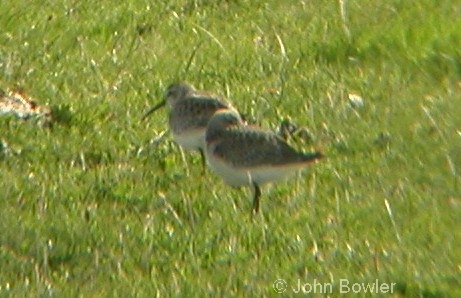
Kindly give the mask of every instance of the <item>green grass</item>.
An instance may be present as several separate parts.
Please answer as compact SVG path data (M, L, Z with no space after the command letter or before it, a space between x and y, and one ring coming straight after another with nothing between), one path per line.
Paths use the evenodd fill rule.
M339 281L397 283L394 295L414 297L455 297L461 295L461 116L461 1L444 0L345 1L345 17L341 17L339 1L196 1L175 0L159 4L138 0L123 4L106 1L51 1L47 4L30 1L0 1L0 87L8 90L20 85L39 102L53 107L59 121L51 128L39 128L33 121L25 122L5 117L0 119L0 141L9 148L0 150L0 296L112 297L193 296L278 296L271 285L281 277L293 288L298 283L332 283L335 287L332 296L339 296ZM145 124L138 121L144 112L162 97L167 85L176 80L186 80L201 88L227 96L246 114L259 121L264 128L275 130L282 117L309 128L315 139L311 145L293 139L292 144L302 150L322 149L328 157L298 177L263 188L262 213L251 219L251 192L247 189L231 189L209 171L202 176L199 154L185 153L185 162L168 134L153 146L150 142L166 129L166 111L158 112ZM364 107L352 108L348 101L348 93L356 93L364 98ZM283 295L294 295L290 288Z

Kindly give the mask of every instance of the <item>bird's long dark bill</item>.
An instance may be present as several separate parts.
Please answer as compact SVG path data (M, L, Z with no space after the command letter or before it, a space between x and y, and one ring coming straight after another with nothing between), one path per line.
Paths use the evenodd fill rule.
M142 121L148 117L150 115L157 110L162 107L165 106L166 102L166 100L164 100L162 101L153 107L145 114L144 115L141 119L141 121Z

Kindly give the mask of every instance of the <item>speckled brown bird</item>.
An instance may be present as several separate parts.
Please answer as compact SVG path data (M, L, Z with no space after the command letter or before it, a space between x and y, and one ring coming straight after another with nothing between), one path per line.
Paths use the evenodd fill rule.
M196 150L200 151L203 167L206 164L204 152L205 144L205 133L208 122L216 111L222 109L230 109L236 112L235 108L226 100L218 96L202 91L198 91L192 86L186 83L176 83L169 86L166 93L165 99L153 107L141 118L144 119L160 108L166 105L170 107L169 120L169 127L175 142L185 149L190 150Z
M283 139L273 133L264 131L259 128L245 125L238 113L232 110L220 110L210 119L206 132L206 156L210 168L228 184L235 187L249 185L254 187L253 212L257 213L259 209L260 185L270 182L280 180L304 168L309 164L319 159L323 156L320 152L305 153L297 151L286 143Z

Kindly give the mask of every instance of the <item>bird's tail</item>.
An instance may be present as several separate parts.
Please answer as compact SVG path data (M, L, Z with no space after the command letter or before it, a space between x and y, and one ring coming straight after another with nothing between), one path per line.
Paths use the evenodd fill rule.
M314 152L304 154L303 159L303 161L308 162L314 162L320 159L325 157L326 156L322 153L318 151Z

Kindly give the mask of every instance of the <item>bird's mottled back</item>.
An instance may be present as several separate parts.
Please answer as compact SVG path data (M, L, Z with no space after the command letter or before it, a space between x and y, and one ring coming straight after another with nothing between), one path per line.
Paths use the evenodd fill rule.
M234 129L228 129L223 131L219 142L214 149L214 154L236 167L252 167L272 165L272 166L287 165L293 163L300 163L310 161L305 154L295 150L279 137L272 134L261 131Z
M170 113L169 124L174 134L182 133L184 131L202 129L204 134L210 118L213 116L215 112L221 109L234 109L230 103L216 96L210 95L196 91L187 85L181 84L170 86L169 96L167 99L172 108Z
M215 114L209 123L206 135L206 141L212 148L212 154L235 167L240 168L263 166L278 166L287 165L295 163L303 163L312 161L321 157L321 153L312 153L308 154L297 151L291 147L282 139L273 133L267 132L257 128L245 126L238 115L228 111L222 111Z

